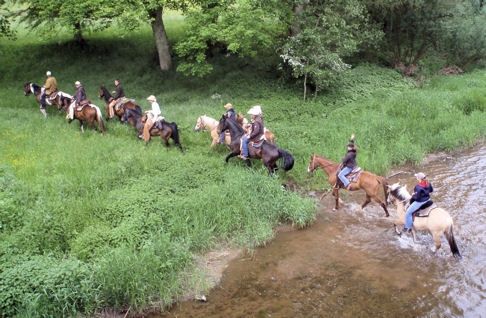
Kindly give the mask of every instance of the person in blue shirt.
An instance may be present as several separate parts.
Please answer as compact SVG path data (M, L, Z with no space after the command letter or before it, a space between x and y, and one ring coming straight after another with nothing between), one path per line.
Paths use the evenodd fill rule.
M406 233L411 232L413 224L413 218L412 216L414 212L418 211L421 206L430 201L430 195L433 191L433 188L431 184L427 179L425 174L421 172L414 174L418 182L414 189L414 192L410 201L410 204L406 211L405 218L405 225L403 231Z

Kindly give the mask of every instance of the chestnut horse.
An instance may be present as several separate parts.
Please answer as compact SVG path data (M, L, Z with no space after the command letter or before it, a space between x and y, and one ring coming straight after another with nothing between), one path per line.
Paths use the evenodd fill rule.
M264 128L264 139L268 142L272 144L275 144L275 135L269 130L265 127ZM249 125L248 121L243 114L239 113L238 113L236 117L236 120L240 125L242 127L246 130L247 125Z
M249 147L250 158L261 159L263 163L271 175L277 170L277 165L276 163L279 158L283 158L283 167L284 171L288 171L292 169L294 164L294 159L292 155L286 151L264 140L263 140L261 145L257 151L254 147ZM241 137L243 136L244 132L243 128L235 121L223 115L220 120L218 126L218 132L229 130L231 137L231 144L228 146L231 152L226 156L225 161L226 163L231 158L240 154L240 147ZM250 166L251 164L250 160L246 160L247 165Z
M450 247L452 253L455 258L461 258L461 256L454 237L453 230L453 220L449 213L444 209L436 207L437 208L431 208L429 215L426 217L415 217L413 224L413 228L412 232L414 243L416 239L415 234L415 230L423 231L427 231L432 235L435 246L432 250L435 252L441 247L441 236L445 235ZM408 203L411 197L405 186L401 186L398 182L388 187L391 201L393 201L397 208L398 218L394 222L395 230L397 234L401 234L396 225L404 226L405 222L405 214L406 210L405 203Z
M95 121L98 125L98 129L102 134L106 131L100 109L96 105L92 104L87 105L78 110L78 108L75 104L75 101L71 99L66 99L65 103L70 106L62 108L68 113L71 106L74 108L73 113L73 119L67 118L70 124L76 118L80 123L80 128L83 133L84 131L84 124L86 123L90 126L94 126Z
M166 147L169 147L169 139L172 138L176 146L181 152L185 152L184 151L180 142L179 136L178 125L174 122L170 123L164 120L159 121L151 128L150 133L151 136L160 136ZM133 126L137 131L139 137L142 135L144 126L147 119L147 115L142 113L137 110L127 108L122 118L122 122L126 122Z
M124 114L126 108L133 109L133 110L138 109L141 113L141 108L132 100L128 99L126 102L121 104L118 108L114 108L114 114L121 120ZM106 105L105 109L107 121L108 120L110 119L109 112L109 105L113 99L112 95L110 93L103 84L102 86L101 84L98 94L100 98L104 99Z
M387 217L390 216L386 206L387 198L388 200L387 182L385 178L363 170L357 181L351 183L350 191L360 190L364 190L366 194L366 199L361 207L363 208L371 202L372 200L378 203L384 210ZM339 187L336 187L337 175L341 166L340 164L332 161L322 156L312 154L310 160L307 171L312 174L319 166L327 175L329 184L333 187L332 193L335 198L335 210L339 209ZM380 188L384 191L385 201L383 202L378 195Z

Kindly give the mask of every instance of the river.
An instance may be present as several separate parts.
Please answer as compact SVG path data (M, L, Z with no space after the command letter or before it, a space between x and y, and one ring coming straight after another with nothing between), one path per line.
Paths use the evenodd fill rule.
M276 238L266 246L232 261L226 270L220 283L208 293L207 302L189 301L179 303L161 317L486 317L486 144L462 152L438 155L418 168L400 167L400 173L389 179L393 182L407 183L410 193L415 182L413 172L420 170L427 174L434 187L433 200L440 206L448 210L455 222L454 233L463 258L459 261L453 258L446 240L442 238L442 248L434 255L431 250L433 244L430 234L419 234L417 243L413 242L411 236L397 236L393 231L390 218L385 218L382 208L371 202L362 212L360 205L364 200L364 194L342 194L344 204L338 212L332 211L333 201L330 194L322 200L316 222L304 230L294 230L289 227L281 228ZM314 178L324 179L321 171ZM390 214L395 215L395 208L390 206Z

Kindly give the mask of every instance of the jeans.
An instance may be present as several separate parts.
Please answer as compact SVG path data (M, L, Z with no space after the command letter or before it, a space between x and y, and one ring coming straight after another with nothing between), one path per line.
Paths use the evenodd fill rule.
M242 150L242 155L245 157L249 157L249 147L248 149L249 137L247 135L243 135L241 138Z
M347 187L350 183L348 179L347 180L346 175L350 173L353 169L348 167L343 167L341 171L339 172L338 177L341 181L343 183L344 187Z
M425 204L428 200L424 202L422 202L414 201L408 208L405 215L405 228L407 229L411 229L413 225L413 221L412 214L418 210L421 206Z

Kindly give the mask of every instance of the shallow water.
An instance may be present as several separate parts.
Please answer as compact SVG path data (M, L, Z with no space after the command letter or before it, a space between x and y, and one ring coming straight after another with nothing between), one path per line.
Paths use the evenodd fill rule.
M305 230L281 229L275 240L251 255L234 260L225 272L221 283L207 295L208 302L189 301L180 303L161 317L404 317L486 317L486 145L480 145L472 149L460 153L440 156L416 169L409 167L401 168L402 173L392 177L390 181L406 183L410 192L415 182L413 175L415 170L421 170L427 174L434 187L433 200L440 206L448 210L455 222L454 234L463 258L460 262L453 258L446 240L442 240L442 248L434 255L430 249L433 245L430 234L420 234L417 244L408 236L400 237L394 234L390 218L385 218L383 210L373 202L362 211L359 206L364 200L363 194L343 195L344 204L339 211L333 213L331 195L326 196L321 203L321 210L314 224ZM315 178L324 179L320 172ZM391 215L396 213L391 207Z

